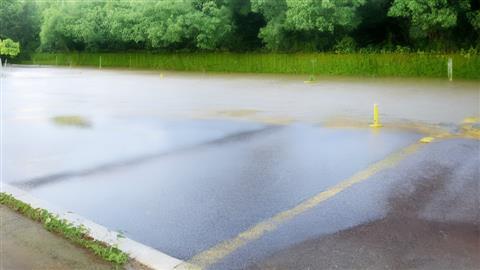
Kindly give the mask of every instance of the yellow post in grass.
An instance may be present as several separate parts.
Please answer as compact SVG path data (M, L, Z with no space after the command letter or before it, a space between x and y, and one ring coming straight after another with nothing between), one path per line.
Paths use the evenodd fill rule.
M380 122L378 109L378 105L374 103L373 122L370 126L370 127L377 128L382 127L381 123Z

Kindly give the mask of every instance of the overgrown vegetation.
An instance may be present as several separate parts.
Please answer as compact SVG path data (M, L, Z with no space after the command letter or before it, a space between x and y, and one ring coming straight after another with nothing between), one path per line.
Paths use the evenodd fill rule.
M50 213L44 209L34 208L30 205L19 200L8 194L1 192L0 195L0 204L4 205L25 216L33 220L41 223L48 230L64 237L72 242L90 250L95 254L102 258L119 266L125 264L128 260L128 255L115 247L109 246L88 236L88 232L86 228L81 226L76 226L63 219L61 219L57 216Z
M59 53L55 54L39 53L33 56L33 64L85 66L92 66L99 67L100 59L103 67L117 67L147 69L156 69L188 71L229 72L301 74L311 75L343 75L366 76L447 77L447 58L453 58L454 78L475 79L480 79L480 55L466 52L459 54L446 55L440 54L414 53L388 53L382 54L376 53L354 54L310 53L285 54L277 53L199 53L155 54L146 52L144 53Z
M70 1L60 0L0 0L0 39L9 38L20 43L23 52L16 62L43 64L77 65L199 71L246 72L310 74L310 80L317 74L372 76L418 76L441 77L446 73L445 63L447 57L454 57L454 74L456 78L478 79L480 43L480 1L476 0L273 0L154 0L144 1L122 0Z

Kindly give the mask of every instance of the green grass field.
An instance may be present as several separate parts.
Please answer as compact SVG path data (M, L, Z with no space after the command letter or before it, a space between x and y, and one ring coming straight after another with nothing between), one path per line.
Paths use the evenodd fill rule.
M447 77L447 61L450 56L453 60L453 77L465 79L480 79L480 55L409 53L360 54L306 53L290 54L268 53L135 53L37 53L32 55L32 60L24 63L28 64L85 66L100 67L100 61L102 67L116 67L121 68L211 72L252 73L308 74L321 75L339 75L379 77Z

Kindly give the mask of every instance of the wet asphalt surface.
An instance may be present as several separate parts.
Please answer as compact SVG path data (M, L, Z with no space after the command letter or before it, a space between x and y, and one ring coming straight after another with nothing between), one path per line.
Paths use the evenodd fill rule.
M175 75L164 83L181 85L176 92L164 87L159 77L148 73L133 74L122 71L98 73L91 70L48 70L18 68L10 71L2 91L7 102L2 104L5 127L2 148L4 157L3 181L30 191L33 195L81 215L173 256L185 260L223 241L234 237L258 223L292 207L340 182L359 171L420 139L424 135L411 131L385 128L376 131L366 128L329 128L320 122L337 115L353 117L366 111L344 101L350 95L361 97L355 90L343 90L359 82L327 82L314 92L289 80L221 78ZM393 168L385 170L344 191L243 246L210 267L217 269L476 269L480 266L479 205L479 141L470 139L445 139L428 144ZM367 91L363 97L357 99L359 105L379 99L393 109L383 117L391 121L404 119L453 127L461 118L478 114L479 92L467 82L444 86L439 82L415 82L422 87L440 88L435 96L403 81L392 84L383 97L375 92L383 86L367 80L358 90ZM71 114L84 116L94 124L90 127L58 126L50 121L50 117ZM295 123L280 125L260 123L264 116L280 118L293 117ZM422 106L435 99L431 108L400 110L402 98ZM447 113L441 107L452 106L456 101L465 101L458 108ZM252 85L258 96L247 88L245 97L238 92L242 85ZM306 96L304 109L293 100ZM324 88L325 84L340 93L335 97ZM407 96L399 98L396 88L405 88ZM307 99L317 97L318 108L313 108ZM243 121L225 119L225 115L242 117ZM280 88L286 85L299 93ZM126 95L136 89L139 95ZM82 79L84 75L93 75L92 79ZM329 104L338 99L337 107ZM272 85L281 87L275 92Z
M258 131L236 134L222 139L164 155L136 164L123 166L113 170L101 171L84 176L68 177L50 182L33 181L20 186L30 189L33 195L43 198L94 220L109 227L120 230L130 237L181 259L187 259L223 240L231 238L259 222L279 212L289 209L302 201L335 184L371 163L381 159L392 151L399 149L418 139L419 135L382 132L377 134L367 131L335 131L300 125L288 127L267 127ZM325 142L320 144L317 140Z
M323 203L311 211L283 226L273 233L252 244L218 265L216 269L221 269L237 261L236 267L252 269L477 269L480 265L480 241L479 166L480 158L478 141L456 139L432 143L402 162L397 167L387 170ZM244 264L236 260L236 256L245 256L253 264ZM284 245L281 251L270 252L268 247ZM297 240L297 244L291 245L293 239ZM264 251L252 253L251 250Z

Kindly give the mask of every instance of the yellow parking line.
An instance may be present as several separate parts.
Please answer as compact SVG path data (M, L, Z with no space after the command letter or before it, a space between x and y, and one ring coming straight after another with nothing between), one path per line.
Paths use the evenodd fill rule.
M474 124L480 122L480 117L467 117L461 122L464 124Z
M279 213L272 217L259 223L245 231L240 233L234 238L222 242L194 256L185 264L178 268L189 269L194 268L199 269L206 268L214 264L244 245L261 237L265 234L276 229L280 225L300 214L316 206L355 184L363 181L383 170L393 167L406 157L422 147L422 143L417 142L401 150L390 155L384 159L371 165L365 169L359 172L339 183L301 203L293 208Z
M467 138L476 139L480 139L480 129L478 126L474 126L480 122L480 117L468 117L463 120L463 121L460 127L460 132L463 137Z

